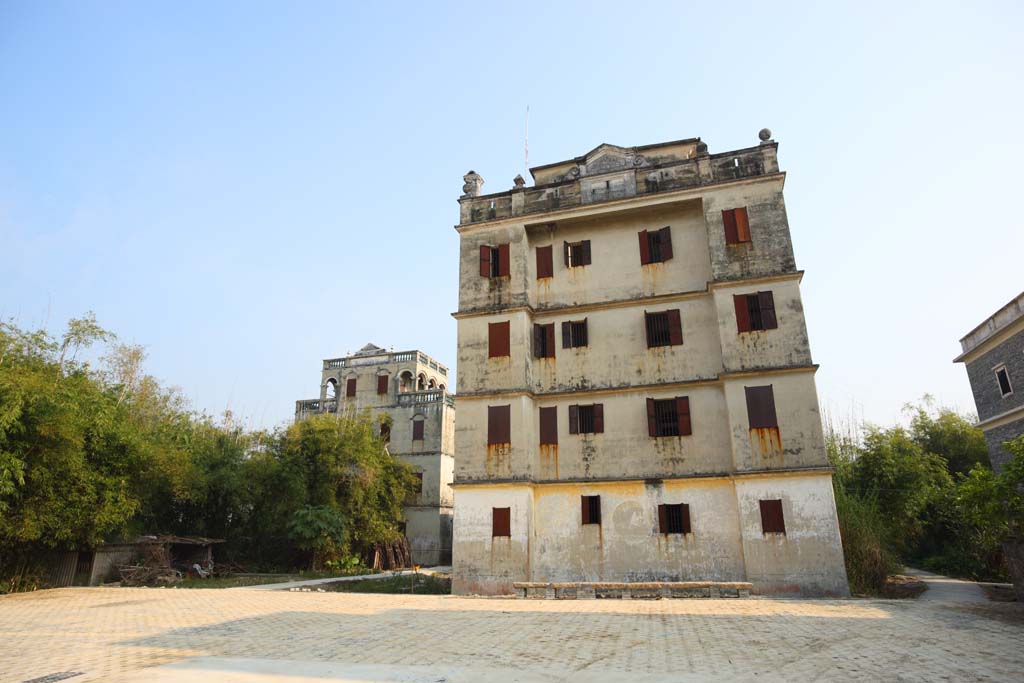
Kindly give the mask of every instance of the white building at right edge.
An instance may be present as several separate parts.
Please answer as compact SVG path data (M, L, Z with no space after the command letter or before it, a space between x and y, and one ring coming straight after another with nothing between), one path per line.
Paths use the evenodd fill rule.
M746 580L760 593L844 596L848 589L810 352L783 195L785 175L778 168L776 143L762 130L760 145L713 155L698 138L632 148L601 145L584 156L531 169L533 187L516 177L513 189L484 195L482 176L469 172L460 202L460 281L458 351L453 591L457 593L512 593L512 582Z

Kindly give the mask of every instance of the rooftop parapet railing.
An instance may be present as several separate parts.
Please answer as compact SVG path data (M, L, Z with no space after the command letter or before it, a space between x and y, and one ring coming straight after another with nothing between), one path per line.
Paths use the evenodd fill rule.
M296 402L296 413L303 415L323 413L335 413L337 410L337 399L331 399L323 400L317 399L311 399L307 400L300 400Z
M658 193L700 187L778 172L775 143L771 142L757 147L715 154L698 155L689 159L622 170L573 179L568 179L529 188L522 187L504 192L475 197L461 198L461 223L467 224L546 212ZM596 186L594 181L604 177L619 179L624 176L625 184Z
M430 390L398 394L398 404L401 406L408 406L429 403L435 403L443 401L448 405L454 406L454 397L445 390L435 389L437 390Z
M425 355L416 351L384 353L370 356L356 356L328 359L323 360L323 370L351 367L355 367L417 361L436 370L442 375L447 376L447 368L431 360Z

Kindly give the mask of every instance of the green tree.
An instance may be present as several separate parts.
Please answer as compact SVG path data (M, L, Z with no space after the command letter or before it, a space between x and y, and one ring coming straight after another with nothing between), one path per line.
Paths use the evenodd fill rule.
M946 459L948 472L953 475L965 474L976 465L991 467L983 432L975 426L972 416L963 415L949 408L941 407L935 408L933 400L926 395L919 404L907 405L905 409L911 414L910 433L913 440L926 452L939 455Z
M338 560L346 547L345 521L338 510L329 506L311 506L307 505L300 508L293 513L289 526L291 537L299 548L312 553L311 569L320 571L326 563Z
M853 494L876 499L879 509L890 521L895 532L895 539L904 551L912 550L925 531L929 517L940 500L951 493L953 482L946 468L946 462L941 456L925 452L901 426L884 429L872 427L868 430L858 456L851 466L847 487Z
M314 416L291 426L279 435L276 446L278 454L288 469L302 472L306 489L305 504L315 508L330 508L338 511L347 524L346 546L341 549L342 554L366 552L373 544L391 542L401 537L397 524L401 518L403 503L413 491L414 483L411 468L390 456L378 434L377 424L368 414L335 416L329 415Z

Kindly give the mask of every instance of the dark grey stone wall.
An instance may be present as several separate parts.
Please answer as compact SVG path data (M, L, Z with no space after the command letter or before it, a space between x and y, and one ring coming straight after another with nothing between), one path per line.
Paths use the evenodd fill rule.
M1024 405L1024 331L1021 331L986 353L966 365L980 421L991 417ZM1005 364L1011 381L1013 393L1005 397L1001 396L999 385L993 368L1001 363Z
M1011 454L1004 449L1002 444L1012 440L1024 434L1024 417L1022 419L985 431L985 438L993 468L997 473L1001 470L1003 465L1011 459Z

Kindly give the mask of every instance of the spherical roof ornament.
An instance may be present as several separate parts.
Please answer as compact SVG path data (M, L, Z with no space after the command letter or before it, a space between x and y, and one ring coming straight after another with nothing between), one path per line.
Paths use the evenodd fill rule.
M758 136L762 142L766 142L770 140L772 136L771 130L767 128L764 128L759 131Z

